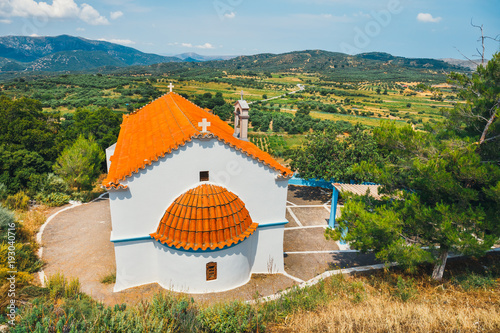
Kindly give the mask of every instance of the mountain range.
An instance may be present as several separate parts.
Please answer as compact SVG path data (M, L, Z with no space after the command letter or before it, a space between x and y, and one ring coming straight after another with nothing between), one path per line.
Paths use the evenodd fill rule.
M88 39L66 35L52 37L0 36L0 73L31 72L58 72L91 71L104 68L108 70L132 66L145 66L164 69L207 68L226 70L291 71L311 71L324 72L352 68L369 70L374 69L382 71L386 68L415 69L439 72L440 71L465 70L465 68L452 63L454 59L439 60L435 59L409 58L393 56L387 53L378 52L364 53L353 56L341 53L318 50L309 50L275 54L268 53L246 56L204 56L194 53L185 53L174 56L166 56L142 52L133 48L105 41Z

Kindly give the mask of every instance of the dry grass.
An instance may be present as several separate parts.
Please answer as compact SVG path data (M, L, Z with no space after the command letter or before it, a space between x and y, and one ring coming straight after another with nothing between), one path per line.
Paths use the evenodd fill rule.
M295 315L284 324L276 327L270 331L277 332L283 331L292 332L480 332L500 332L500 310L498 306L474 306L469 302L470 298L466 297L459 303L454 302L422 300L418 302L398 302L386 297L371 297L361 303L356 304L348 300L341 300L329 303L325 308L313 313L301 312Z
M425 278L415 282L415 286L409 289L415 291L407 301L403 301L390 283L374 283L377 277L350 277L345 282L332 284L331 288L336 291L335 297L324 306L313 312L301 310L289 317L282 323L269 327L269 332L500 332L500 290L497 285L494 289L478 289L470 291L464 291L461 287L448 283L439 286ZM357 288L353 294L352 285Z
M19 213L18 218L19 221L22 221L22 231L26 234L27 238L35 242L35 238L41 226L45 223L47 216L47 207L43 206L39 206L26 212Z

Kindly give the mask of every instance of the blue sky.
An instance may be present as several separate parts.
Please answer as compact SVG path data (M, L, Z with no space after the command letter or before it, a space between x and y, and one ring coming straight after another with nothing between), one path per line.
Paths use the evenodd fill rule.
M354 54L362 52L381 51L406 57L453 58L462 58L458 50L470 57L477 53L479 30L471 27L470 23L483 24L487 35L494 37L500 34L500 0L416 0L308 0L181 0L175 1L141 0L48 0L44 2L32 0L0 0L0 35L26 35L51 36L65 34L110 41L133 47L145 52L164 54L174 54L192 52L209 55L228 55L284 52L309 49L320 49ZM487 41L487 57L500 50L498 42Z

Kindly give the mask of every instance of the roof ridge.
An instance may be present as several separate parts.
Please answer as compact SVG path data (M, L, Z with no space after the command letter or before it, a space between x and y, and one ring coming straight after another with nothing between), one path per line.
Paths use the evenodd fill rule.
M181 114L185 116L189 122L193 127L196 131L200 132L193 123L193 122L179 106L173 98L171 96L171 99L172 101L179 110ZM179 126L180 129L183 134L184 134L184 132L181 126ZM174 118L176 122L178 126L179 124L176 118L174 116ZM183 96L177 95L181 97ZM173 113L172 114L173 116Z
M122 186L119 182L167 155L185 145L193 139L215 138L222 143L246 156L256 160L263 165L279 173L277 177L288 177L292 175L292 171L278 163L271 155L263 151L249 141L243 141L234 137L231 126L212 113L208 112L181 95L171 92L163 95L135 112L125 115L121 127L120 133L112 161L108 176L103 182L103 186L108 189ZM211 123L210 127L207 132L201 132L196 123L204 118L208 119Z
M127 115L131 115L135 114L139 112L147 106L148 106L161 98L169 94L170 93L166 93L162 95L153 100L139 108L127 114Z

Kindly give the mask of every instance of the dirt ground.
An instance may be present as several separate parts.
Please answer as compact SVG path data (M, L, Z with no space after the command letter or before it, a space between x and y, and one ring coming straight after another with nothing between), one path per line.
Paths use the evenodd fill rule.
M376 263L373 257L350 252L340 252L339 247L335 242L326 240L323 234L328 223L331 197L331 191L318 188L298 186L289 186L287 209L287 218L290 223L286 225L284 237L285 271L296 279L280 274L271 275L261 274L254 274L250 282L243 286L226 292L202 294L188 294L197 301L204 303L212 303L229 300L249 300L262 296L267 296L297 284L297 279L306 281L328 270ZM125 303L135 303L159 293L168 292L155 283L130 289L116 293L112 292L113 284L104 284L100 282L102 278L116 271L113 245L110 241L111 223L108 199L100 199L89 204L81 205L58 214L46 227L42 237L44 268L45 275L49 276L60 272L68 278L78 278L84 291L95 299L109 305Z

